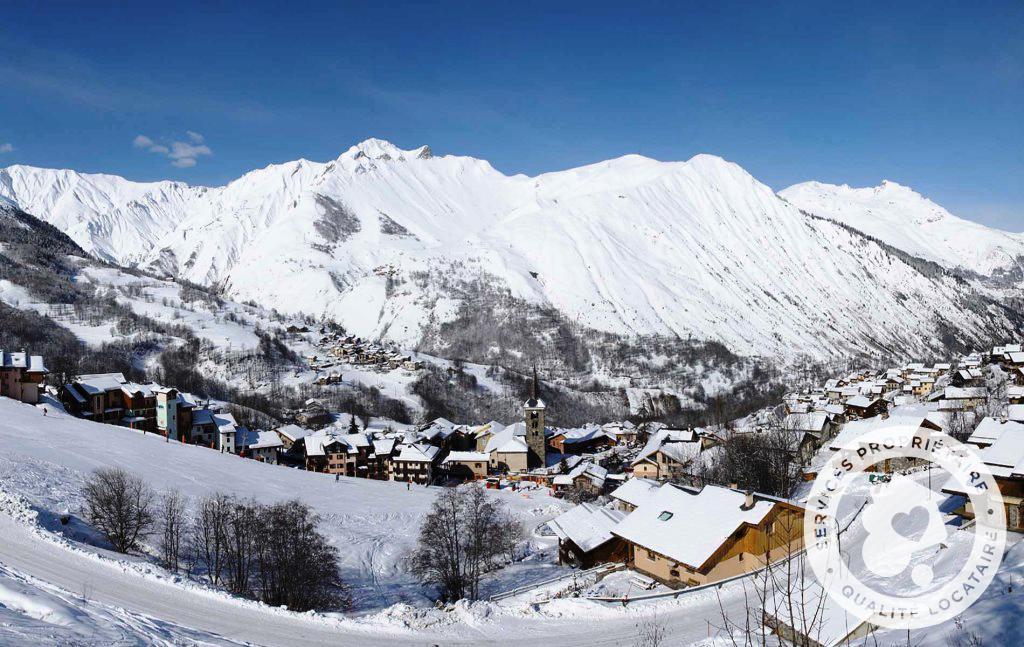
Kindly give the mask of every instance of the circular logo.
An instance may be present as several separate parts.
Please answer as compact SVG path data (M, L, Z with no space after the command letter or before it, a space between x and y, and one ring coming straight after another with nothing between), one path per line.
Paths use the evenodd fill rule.
M1006 523L1003 501L993 475L972 448L937 430L880 420L879 425L843 446L820 471L807 501L804 528L807 560L826 593L854 617L882 627L908 629L930 626L954 618L978 599L995 575L1001 561L1005 543ZM946 522L954 512L964 521L961 526Z

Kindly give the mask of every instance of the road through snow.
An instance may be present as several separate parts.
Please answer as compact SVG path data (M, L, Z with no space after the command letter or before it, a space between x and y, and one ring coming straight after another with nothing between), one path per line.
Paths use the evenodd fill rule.
M638 626L650 616L640 610L603 607L569 600L562 616L512 615L472 616L433 628L416 630L367 619L342 620L284 612L202 590L184 587L165 580L145 577L113 560L102 559L39 536L35 530L5 514L0 514L0 562L14 571L42 580L74 595L85 592L89 600L208 633L227 640L264 645L307 646L333 644L356 645L533 645L542 638L550 645L633 645L638 639ZM718 601L713 594L675 603L661 603L658 617L676 644L689 644L707 638L708 620L719 625Z

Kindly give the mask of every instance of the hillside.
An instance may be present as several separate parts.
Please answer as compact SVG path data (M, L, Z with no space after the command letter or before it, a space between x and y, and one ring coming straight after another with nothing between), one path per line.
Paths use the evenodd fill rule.
M910 188L891 181L884 181L877 187L856 188L813 182L802 183L784 189L779 194L794 205L808 212L846 224L915 256L930 260L948 268L959 268L983 275L1018 273L1024 264L1024 234L1000 231L958 217Z
M147 268L216 288L237 301L251 301L286 312L332 317L358 335L392 340L399 344L486 363L549 357L561 368L576 362L565 341L593 354L578 360L590 373L632 374L612 359L617 349L650 337L720 343L738 355L783 358L888 354L924 356L950 347L979 346L1019 329L1018 315L963 281L832 222L807 216L734 164L705 154L684 162L662 162L634 155L539 177L505 176L484 161L466 157L431 155L429 149L402 150L381 140L366 140L326 164L300 160L256 170L220 188L191 187L177 182L135 183L117 177L14 166L0 170L0 195L66 232L89 253L123 264ZM467 338L458 332L483 312L496 321ZM542 327L531 342L504 332Z

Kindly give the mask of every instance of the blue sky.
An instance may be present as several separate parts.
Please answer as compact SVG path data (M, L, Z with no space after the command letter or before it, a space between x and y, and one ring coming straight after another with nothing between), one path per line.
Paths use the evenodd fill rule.
M734 161L777 190L808 178L867 187L888 179L910 185L962 216L1016 231L1024 231L1024 2L999 3L778 3L530 2L372 3L287 6L282 3L185 3L134 8L86 3L5 3L0 28L0 166L17 163L114 173L141 180L168 178L219 185L253 168L298 158L326 160L372 135L408 148L429 143L435 152L483 157L506 173L552 171L634 152L671 161L706 151Z

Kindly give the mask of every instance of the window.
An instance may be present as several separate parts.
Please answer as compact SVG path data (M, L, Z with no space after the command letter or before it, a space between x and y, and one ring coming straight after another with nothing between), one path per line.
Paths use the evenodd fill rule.
M660 521L668 521L673 517L673 513L669 511L664 511L659 514L658 519Z
M656 554L652 551L648 549L647 551L646 549L647 557L647 558L651 560L655 560L657 559Z
M675 569L671 569L670 572L670 576L676 578L680 577L679 576L679 571Z

